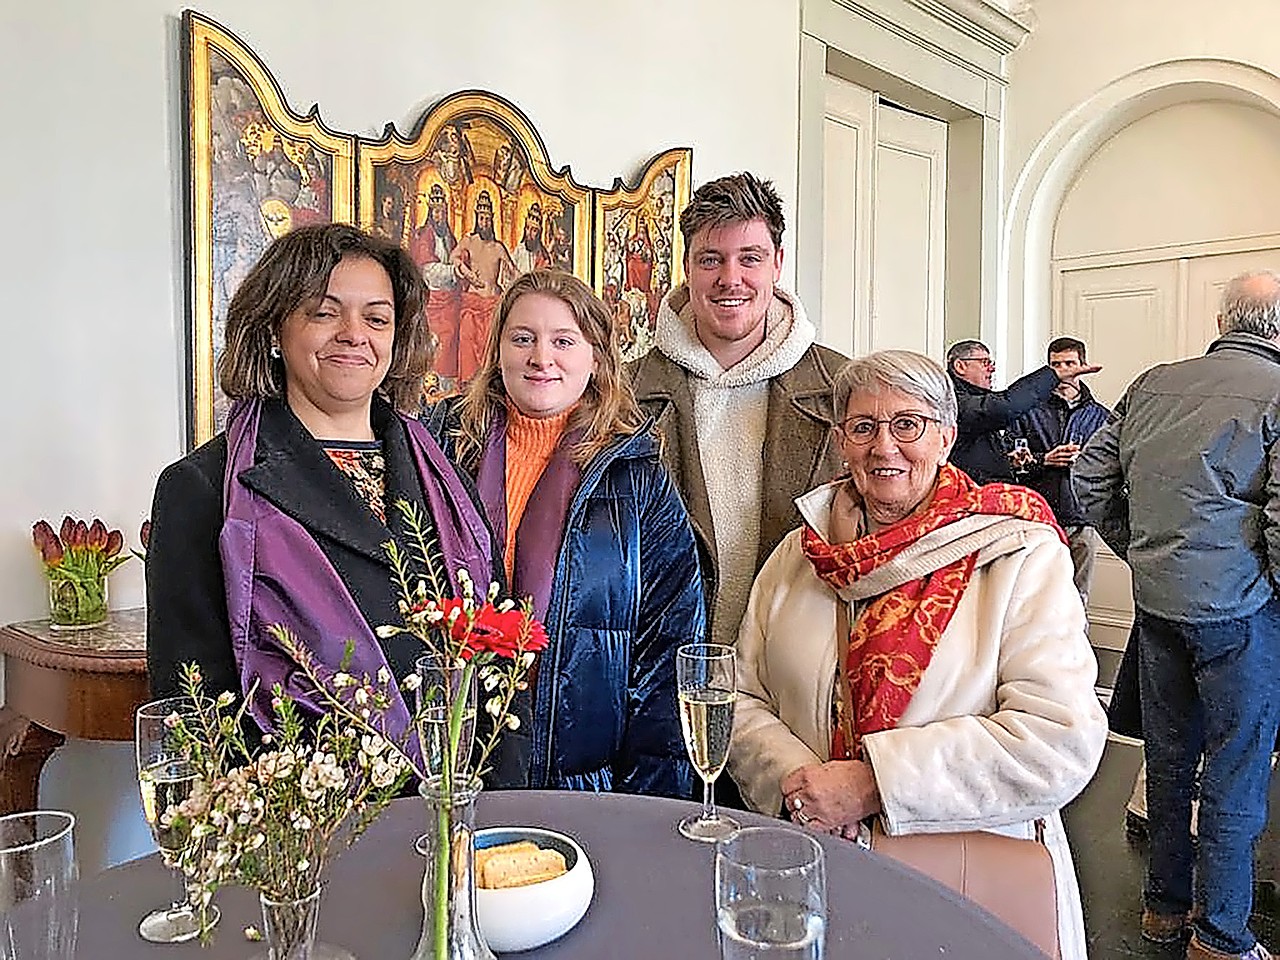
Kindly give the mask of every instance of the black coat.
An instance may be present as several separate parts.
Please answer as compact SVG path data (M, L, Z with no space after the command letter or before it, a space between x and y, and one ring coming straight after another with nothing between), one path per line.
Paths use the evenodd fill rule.
M1020 417L1049 399L1059 382L1056 372L1045 366L1013 382L1005 391L995 391L976 386L949 372L958 402L957 439L949 460L980 484L995 482L1013 482L1014 478L1007 454L1005 432Z
M228 458L225 432L165 469L157 482L151 517L152 527L146 564L148 673L153 697L180 694L178 666L189 661L200 663L207 692L242 692L231 644L223 569L218 544L224 518L223 482ZM372 414L374 433L383 443L388 524L381 523L311 435L282 400L263 403L253 466L240 474L240 480L305 527L343 581L370 627L401 622L390 564L382 545L394 534L404 542L399 513L390 506L399 498L418 503L424 517L423 496L404 425L386 403L375 397ZM380 642L394 675L399 679L411 673L422 644L402 635Z

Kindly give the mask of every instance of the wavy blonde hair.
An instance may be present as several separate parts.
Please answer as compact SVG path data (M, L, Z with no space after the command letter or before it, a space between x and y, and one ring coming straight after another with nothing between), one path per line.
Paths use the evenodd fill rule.
M499 363L501 339L515 302L525 295L538 294L555 298L568 306L593 352L596 367L577 406L566 425L566 432L583 427L583 437L571 452L575 462L585 464L617 437L636 434L645 423L625 374L617 331L608 308L586 285L569 273L551 270L535 270L520 276L502 296L491 324L483 360L464 397L456 437L458 460L469 467L478 462L493 417L509 402Z

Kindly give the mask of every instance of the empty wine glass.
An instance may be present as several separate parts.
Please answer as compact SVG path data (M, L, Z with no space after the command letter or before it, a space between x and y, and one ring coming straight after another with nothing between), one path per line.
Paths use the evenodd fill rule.
M715 873L717 922L722 960L751 960L758 957L822 960L825 945L826 903L824 855L820 844L811 836L798 830L779 827L744 828L716 846Z
M704 782L703 807L700 815L686 818L678 823L679 832L687 838L703 842L715 842L731 835L739 827L735 821L719 813L714 804L714 783L726 763L730 743L736 694L735 649L727 645L695 643L682 646L677 651L676 671L681 724L685 742L692 764Z
M0 817L0 959L5 960L71 960L75 953L78 915L77 870L73 842L74 815L59 811L33 811Z
M189 796L197 783L198 772L183 754L171 722L166 719L175 716L194 724L196 706L189 697L172 697L149 702L139 707L136 713L135 739L138 775L144 815L157 844L171 863L184 849L189 839L186 829L164 824L162 818L166 810L179 804ZM184 881L182 899L148 914L140 921L139 934L146 940L157 943L177 943L195 938L200 932L200 920ZM220 914L216 906L206 908L206 924L211 925L217 922Z

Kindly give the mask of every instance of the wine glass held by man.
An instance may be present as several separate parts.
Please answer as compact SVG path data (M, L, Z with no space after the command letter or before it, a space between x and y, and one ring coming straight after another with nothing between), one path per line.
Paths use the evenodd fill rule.
M179 696L154 700L138 707L135 716L135 742L137 769L144 817L162 854L175 861L190 841L189 833L169 822L165 813L188 798L198 781L198 770L183 752L171 718L196 718L195 703L187 697ZM183 897L168 906L151 911L140 921L139 934L146 940L157 943L176 943L193 939L217 923L221 912L213 904L204 904L202 918L184 881Z
M397 500L414 505L427 524L438 571L452 579L464 567L483 584L496 572L488 533L463 481L417 418L422 379L428 365L430 337L422 311L426 291L418 271L403 249L346 224L304 226L273 241L231 299L218 371L222 391L233 401L224 432L165 470L157 482L147 563L148 669L153 694L177 693L181 663L199 663L207 693L256 691L248 712L264 728L270 725L272 686L289 680L296 666L267 627L282 625L324 666L337 668L349 639L354 645L348 672L373 676L388 668L398 681L412 674L422 646L405 633L380 639L375 628L400 621L385 542L413 540ZM387 722L393 737L406 733L410 714L396 683Z
M843 416L837 437L849 474L799 499L804 525L784 538L758 575L738 638L738 695L728 769L752 810L787 815L812 829L853 837L868 817L878 816L886 834L945 833L997 828L1031 839L1041 819L1058 887L1058 940L1063 960L1084 960L1085 944L1080 899L1058 810L1081 791L1094 773L1105 743L1106 722L1094 690L1096 668L1068 549L1048 507L1035 491L999 482L980 487L947 461L956 435L956 395L944 371L927 356L888 350L848 362L835 377L834 399Z
M490 782L497 785L603 790L690 797L694 776L685 752L677 710L675 663L678 644L702 639L705 623L702 587L694 539L685 509L659 457L651 422L641 415L624 377L617 335L609 309L580 281L566 273L538 269L516 279L497 305L482 364L464 396L443 401L430 412L428 423L463 471L473 478L516 597L532 597L533 613L544 622L551 645L543 652L525 711L524 737L505 737Z

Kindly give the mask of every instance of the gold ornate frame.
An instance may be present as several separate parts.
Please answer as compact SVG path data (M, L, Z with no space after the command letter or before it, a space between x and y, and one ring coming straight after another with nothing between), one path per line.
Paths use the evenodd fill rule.
M671 149L651 159L633 187L618 179L611 191L594 191L594 290L613 310L621 335L624 356L629 360L645 354L651 346L659 303L669 290L684 281L684 241L678 225L679 214L689 202L691 190L692 150L688 148Z
M275 234L303 222L353 221L393 238L410 250L432 289L427 318L439 342L436 366L423 388L428 400L463 387L503 280L487 285L483 268L504 257L514 268L547 265L569 270L604 296L609 293L628 357L643 354L651 341L656 304L666 289L683 281L683 243L675 219L690 197L692 150L671 149L650 160L632 187L617 178L609 191L577 184L568 167L554 168L540 134L516 105L492 93L469 89L444 98L427 112L410 139L402 138L391 123L376 142L337 132L323 124L316 105L305 116L292 111L268 69L236 35L191 9L183 13L184 163L190 179L185 201L189 408L189 437L196 446L214 436L225 420L227 402L215 382L227 305L236 286ZM433 239L424 232L434 193L445 200L451 241ZM479 229L476 215L485 194L501 251ZM612 235L621 252L611 257L607 245ZM627 263L622 258L629 240L636 249ZM607 274L612 269L620 282L610 291ZM448 281L452 272L458 290L454 304Z
M402 139L390 123L379 142L360 141L358 156L358 222L363 228L379 232L408 249L431 288L426 315L437 345L434 367L424 385L424 399L429 402L461 390L478 367L498 295L520 273L537 266L553 266L571 272L587 283L591 282L592 191L576 183L568 169L553 170L544 142L527 117L512 103L491 93L468 89L445 98L425 113L412 140ZM489 213L493 236L483 239L476 215L481 204ZM531 227L533 249L520 249ZM486 267L472 265L472 255Z
M286 105L281 89L261 61L237 36L192 10L183 13L186 168L190 171L187 214L189 316L188 375L191 384L190 435L195 446L215 435L225 417L226 402L215 381L226 298L216 305L215 282L222 282L228 269L241 268L239 250L253 251L271 240L270 232L287 215L291 224L304 209L316 221L351 221L356 138L330 130L320 119L317 106L304 118ZM231 166L252 171L258 160L277 152L297 169L300 185L320 184L317 169L324 177L327 202L318 202L315 210L290 204L278 186L256 191L241 179L230 183L226 174ZM242 226L248 212L215 225L215 214L259 196L258 235ZM225 128L215 137L215 127L228 124L244 123L238 143L228 143ZM276 184L292 182L288 176L275 178ZM242 227L228 232L227 226L239 222ZM251 100L238 100L246 90ZM251 172L255 184L260 174Z

